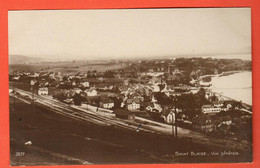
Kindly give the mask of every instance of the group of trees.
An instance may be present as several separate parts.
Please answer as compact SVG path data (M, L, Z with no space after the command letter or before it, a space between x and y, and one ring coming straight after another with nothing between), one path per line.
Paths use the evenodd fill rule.
M83 101L84 103L87 99L79 94L75 94L72 98L74 104L77 105L81 105L82 103ZM54 98L60 101L66 101L64 100L68 99L68 95L67 97L65 93L59 93L54 95L53 94L53 98Z
M234 137L235 137L240 140L252 141L252 116L240 110L235 109L231 109L228 111L223 111L219 113L212 117L213 120L216 126L218 126L218 128L216 131L217 133L218 131L220 135L227 135L229 138L231 134L233 138ZM222 123L223 121L227 121L231 119L232 123L228 125Z
M190 118L192 118L197 115L201 112L201 106L204 104L210 103L205 99L205 90L203 89L201 89L197 92L199 93L194 94L190 93L191 94L182 94L179 96L172 96L168 97L165 93L160 92L154 93L154 96L158 103L159 104L163 106L168 105L172 106L172 107L176 106L177 108L182 109L183 113Z
M86 101L86 98L82 96L79 94L75 94L73 97L73 101L75 105L81 105L82 103L82 102Z
M104 72L103 77L106 78L112 78L117 74L115 72L111 70L108 70Z
M61 89L72 89L74 87L70 84L66 83L62 84L59 84L58 88Z
M53 95L53 98L60 100L58 101L63 101L67 99L67 96L65 94L61 93Z
M173 61L174 60L155 60L143 61L139 63L133 64L130 66L132 70L135 70L135 72L147 72L148 70L168 72L169 68L171 71L176 68L182 71L183 77L184 79L189 81L191 76L195 79L200 76L204 75L208 75L217 73L221 73L225 71L242 70L251 70L251 61L246 60L234 59L223 59L201 58L177 58Z
M208 103L206 99L205 98L205 94L204 96L203 91L199 91L199 92L195 94L189 93L191 94L182 94L182 95L178 97L177 102L176 101L177 105L176 106L181 109L182 109L184 114L190 118L192 118L201 113L201 106Z
M154 97L157 101L157 103L163 106L166 105L172 105L173 103L173 99L172 99L169 97L164 93L160 92L156 92L155 94L154 92Z

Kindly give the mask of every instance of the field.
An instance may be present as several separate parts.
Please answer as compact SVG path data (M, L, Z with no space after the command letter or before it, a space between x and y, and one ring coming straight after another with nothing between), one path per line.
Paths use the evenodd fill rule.
M58 72L86 72L90 70L91 71L95 70L101 72L108 70L115 69L123 68L126 65L124 64L119 63L103 62L97 62L91 61L93 62L87 61L72 61L70 62L45 62L29 64L21 64L9 65L9 72L18 71L39 71Z

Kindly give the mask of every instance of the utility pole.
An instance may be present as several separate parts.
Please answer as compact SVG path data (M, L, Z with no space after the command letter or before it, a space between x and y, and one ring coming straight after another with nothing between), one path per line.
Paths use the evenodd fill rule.
M34 103L34 89L35 81L33 81L31 80L30 84L31 84L32 98L32 103Z
M34 102L34 86L33 88L33 104Z
M172 134L174 138L174 123L172 121Z
M34 87L33 86L31 87L32 93L32 103L34 103Z
M16 95L15 97L16 92L15 94L15 89L13 89L14 101L14 106L13 110L15 113L16 100Z
M175 129L176 139L178 139L177 126L177 110L176 103L177 105L176 101L177 103L177 99L178 98L174 97L174 101L175 111Z

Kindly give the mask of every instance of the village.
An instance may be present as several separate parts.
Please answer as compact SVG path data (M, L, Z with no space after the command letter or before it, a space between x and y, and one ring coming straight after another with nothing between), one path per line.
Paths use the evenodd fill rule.
M132 67L141 67L142 61L133 63L129 63L126 68L107 70L103 72L94 70L85 72L52 72L42 70L38 72L32 71L14 71L9 74L10 88L9 92L13 92L15 88L22 89L41 96L49 97L69 105L73 105L87 107L95 107L95 112L113 113L119 118L127 120L134 120L136 116L151 120L189 129L201 132L211 136L226 137L241 141L250 141L249 135L241 135L242 130L248 130L252 116L250 106L245 106L242 102L230 99L218 93L215 93L210 90L209 85L205 85L199 77L187 79L186 71L176 66L169 66L163 67L156 63L152 64L153 68L141 70ZM188 74L196 75L193 71ZM217 73L215 68L213 73ZM166 64L161 61L160 63Z

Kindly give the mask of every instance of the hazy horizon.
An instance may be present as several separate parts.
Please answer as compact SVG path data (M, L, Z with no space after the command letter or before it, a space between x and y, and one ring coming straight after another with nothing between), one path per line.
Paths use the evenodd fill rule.
M161 59L165 59L184 58L201 58L224 59L233 59L250 60L251 62L251 54L242 54L236 55L238 54L234 54L232 55L186 55L166 56L161 56L147 57L135 58L137 57L131 58L124 57L120 58L94 58L92 57L87 59L81 58L75 58L71 57L65 58L54 58L50 56L45 57L43 56L33 57L35 56L17 55L9 55L9 64L13 64L12 61L15 60L14 57L23 57L21 58L17 58L20 59L27 58L29 59L23 62L61 62L80 61L105 61L118 60L125 61L129 60L130 61L138 60L143 60L154 59L152 60ZM17 64L17 60L13 62L16 62Z
M20 11L8 11L9 41L9 55L20 55L32 57L45 58L57 60L74 60L113 59L141 59L157 57L165 57L169 58L178 56L201 57L226 57L251 60L251 23L250 8L170 8L165 9L128 9L94 10L42 10Z

